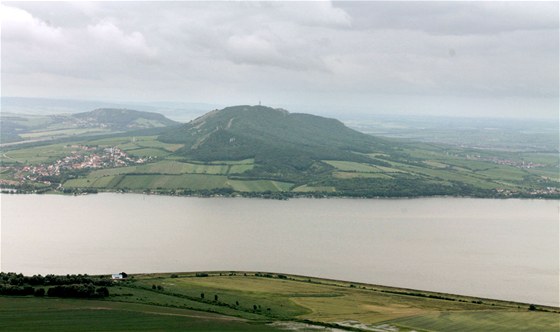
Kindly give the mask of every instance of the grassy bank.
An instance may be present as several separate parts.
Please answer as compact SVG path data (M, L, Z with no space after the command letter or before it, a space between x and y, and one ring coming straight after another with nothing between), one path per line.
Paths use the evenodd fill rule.
M304 331L314 326L347 330L404 331L558 331L560 324L560 308L535 306L519 303L387 287L289 275L247 272L215 272L207 273L142 274L133 276L110 287L110 296L103 299L88 300L27 297L0 297L0 330L75 330L81 327L91 330L175 330L188 329L200 331L229 330L242 331L264 331L294 329Z

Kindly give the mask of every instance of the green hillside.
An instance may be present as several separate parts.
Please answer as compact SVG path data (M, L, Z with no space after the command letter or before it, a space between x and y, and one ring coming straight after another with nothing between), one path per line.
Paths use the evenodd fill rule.
M158 138L164 142L186 144L180 153L189 158L200 160L228 159L237 160L249 158L255 158L258 163L268 163L287 157L294 160L290 164L308 166L311 161L337 157L344 159L364 160L351 152L371 152L376 149L388 150L389 144L372 136L360 133L347 127L337 120L306 114L290 113L284 110L260 106L236 106L210 112L203 116L181 127L169 131Z
M94 123L117 130L121 130L147 128L161 127L177 125L180 124L158 113L147 112L125 109L102 108L87 112L73 114L72 117L78 119Z
M144 112L126 109L118 109L104 108L82 113L49 115L17 114L4 112L0 113L0 143L9 143L23 141L39 141L81 136L107 134L135 130L165 127L179 125L179 123L171 120L158 113Z
M77 134L54 141L4 147L1 151L0 185L26 192L54 190L68 192L122 191L145 192L179 195L235 195L282 198L302 196L387 197L412 197L441 195L479 197L535 197L560 198L560 177L557 151L497 151L375 137L352 130L337 120L306 114L290 113L284 110L260 106L237 106L213 111L184 125L148 128L164 122L157 122L160 116L125 110L99 110L80 115L81 119L89 123L104 124L103 128L82 128L78 130L107 130L111 123L117 128L141 123L148 129L119 131L103 135L97 132ZM40 131L25 135L41 135ZM57 131L68 134L65 128Z
M391 153L394 149L394 144L350 129L337 120L306 114L290 113L284 110L260 106L237 106L213 111L183 126L169 130L158 138L161 142L180 144L185 146L175 153L189 160L211 161L216 160L239 160L253 158L257 166L253 171L248 173L252 176L270 177L297 181L303 174L318 173L331 168L320 160L330 159L374 163L376 161L362 154L376 152Z

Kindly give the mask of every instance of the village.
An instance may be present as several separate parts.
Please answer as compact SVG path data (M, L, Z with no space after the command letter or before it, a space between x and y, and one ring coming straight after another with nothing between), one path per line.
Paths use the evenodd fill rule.
M559 195L560 193L560 189L556 187L544 187L546 188L538 189L531 189L527 191L525 196L538 196ZM514 190L499 188L501 189L496 189L496 192L504 197L515 197L519 196L520 192Z
M496 164L515 167L525 169L529 169L538 167L542 167L547 166L541 163L536 163L529 161L525 161L523 160L519 161L508 159L502 159L495 157L484 158L479 155L466 155L467 159L491 162Z
M47 185L52 185L52 178L59 176L65 171L72 170L77 171L91 169L109 168L129 166L135 164L143 164L149 159L145 158L134 158L129 155L118 147L101 148L82 145L73 145L68 147L73 149L70 155L51 163L46 163L35 165L27 165L7 166L3 168L13 172L13 180L0 179L0 185L21 185L27 182L40 183Z

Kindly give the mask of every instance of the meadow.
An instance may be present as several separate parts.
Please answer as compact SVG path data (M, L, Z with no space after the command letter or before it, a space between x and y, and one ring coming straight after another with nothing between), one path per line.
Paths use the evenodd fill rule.
M187 330L206 331L277 331L273 327L234 317L205 312L163 306L96 300L60 299L50 298L10 297L0 296L0 330L5 331L145 331L183 331Z
M105 133L109 131L99 128L84 128L82 129L59 129L43 131L34 131L26 133L19 135L24 139L33 139L50 138L66 136L71 136L88 134L97 133Z
M140 330L144 331L189 329L203 331L261 331L284 330L307 331L325 327L355 331L557 331L560 327L560 308L535 306L532 311L527 304L387 287L382 286L274 273L236 272L218 272L148 274L129 276L129 280L117 281L110 289L110 296L102 300L90 300L0 296L0 329L8 331L30 331L39 327L45 331L74 330L81 327L101 331Z

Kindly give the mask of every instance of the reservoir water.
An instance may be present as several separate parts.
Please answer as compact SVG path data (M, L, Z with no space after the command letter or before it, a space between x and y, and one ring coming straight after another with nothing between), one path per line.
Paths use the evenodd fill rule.
M73 197L53 195L3 195L1 199L1 270L34 274L50 274L85 273L92 274L221 270L238 270L280 272L435 291L559 306L559 200L507 200L452 198L393 199L294 199L286 201L234 198L199 198L152 196L131 194L103 194Z

